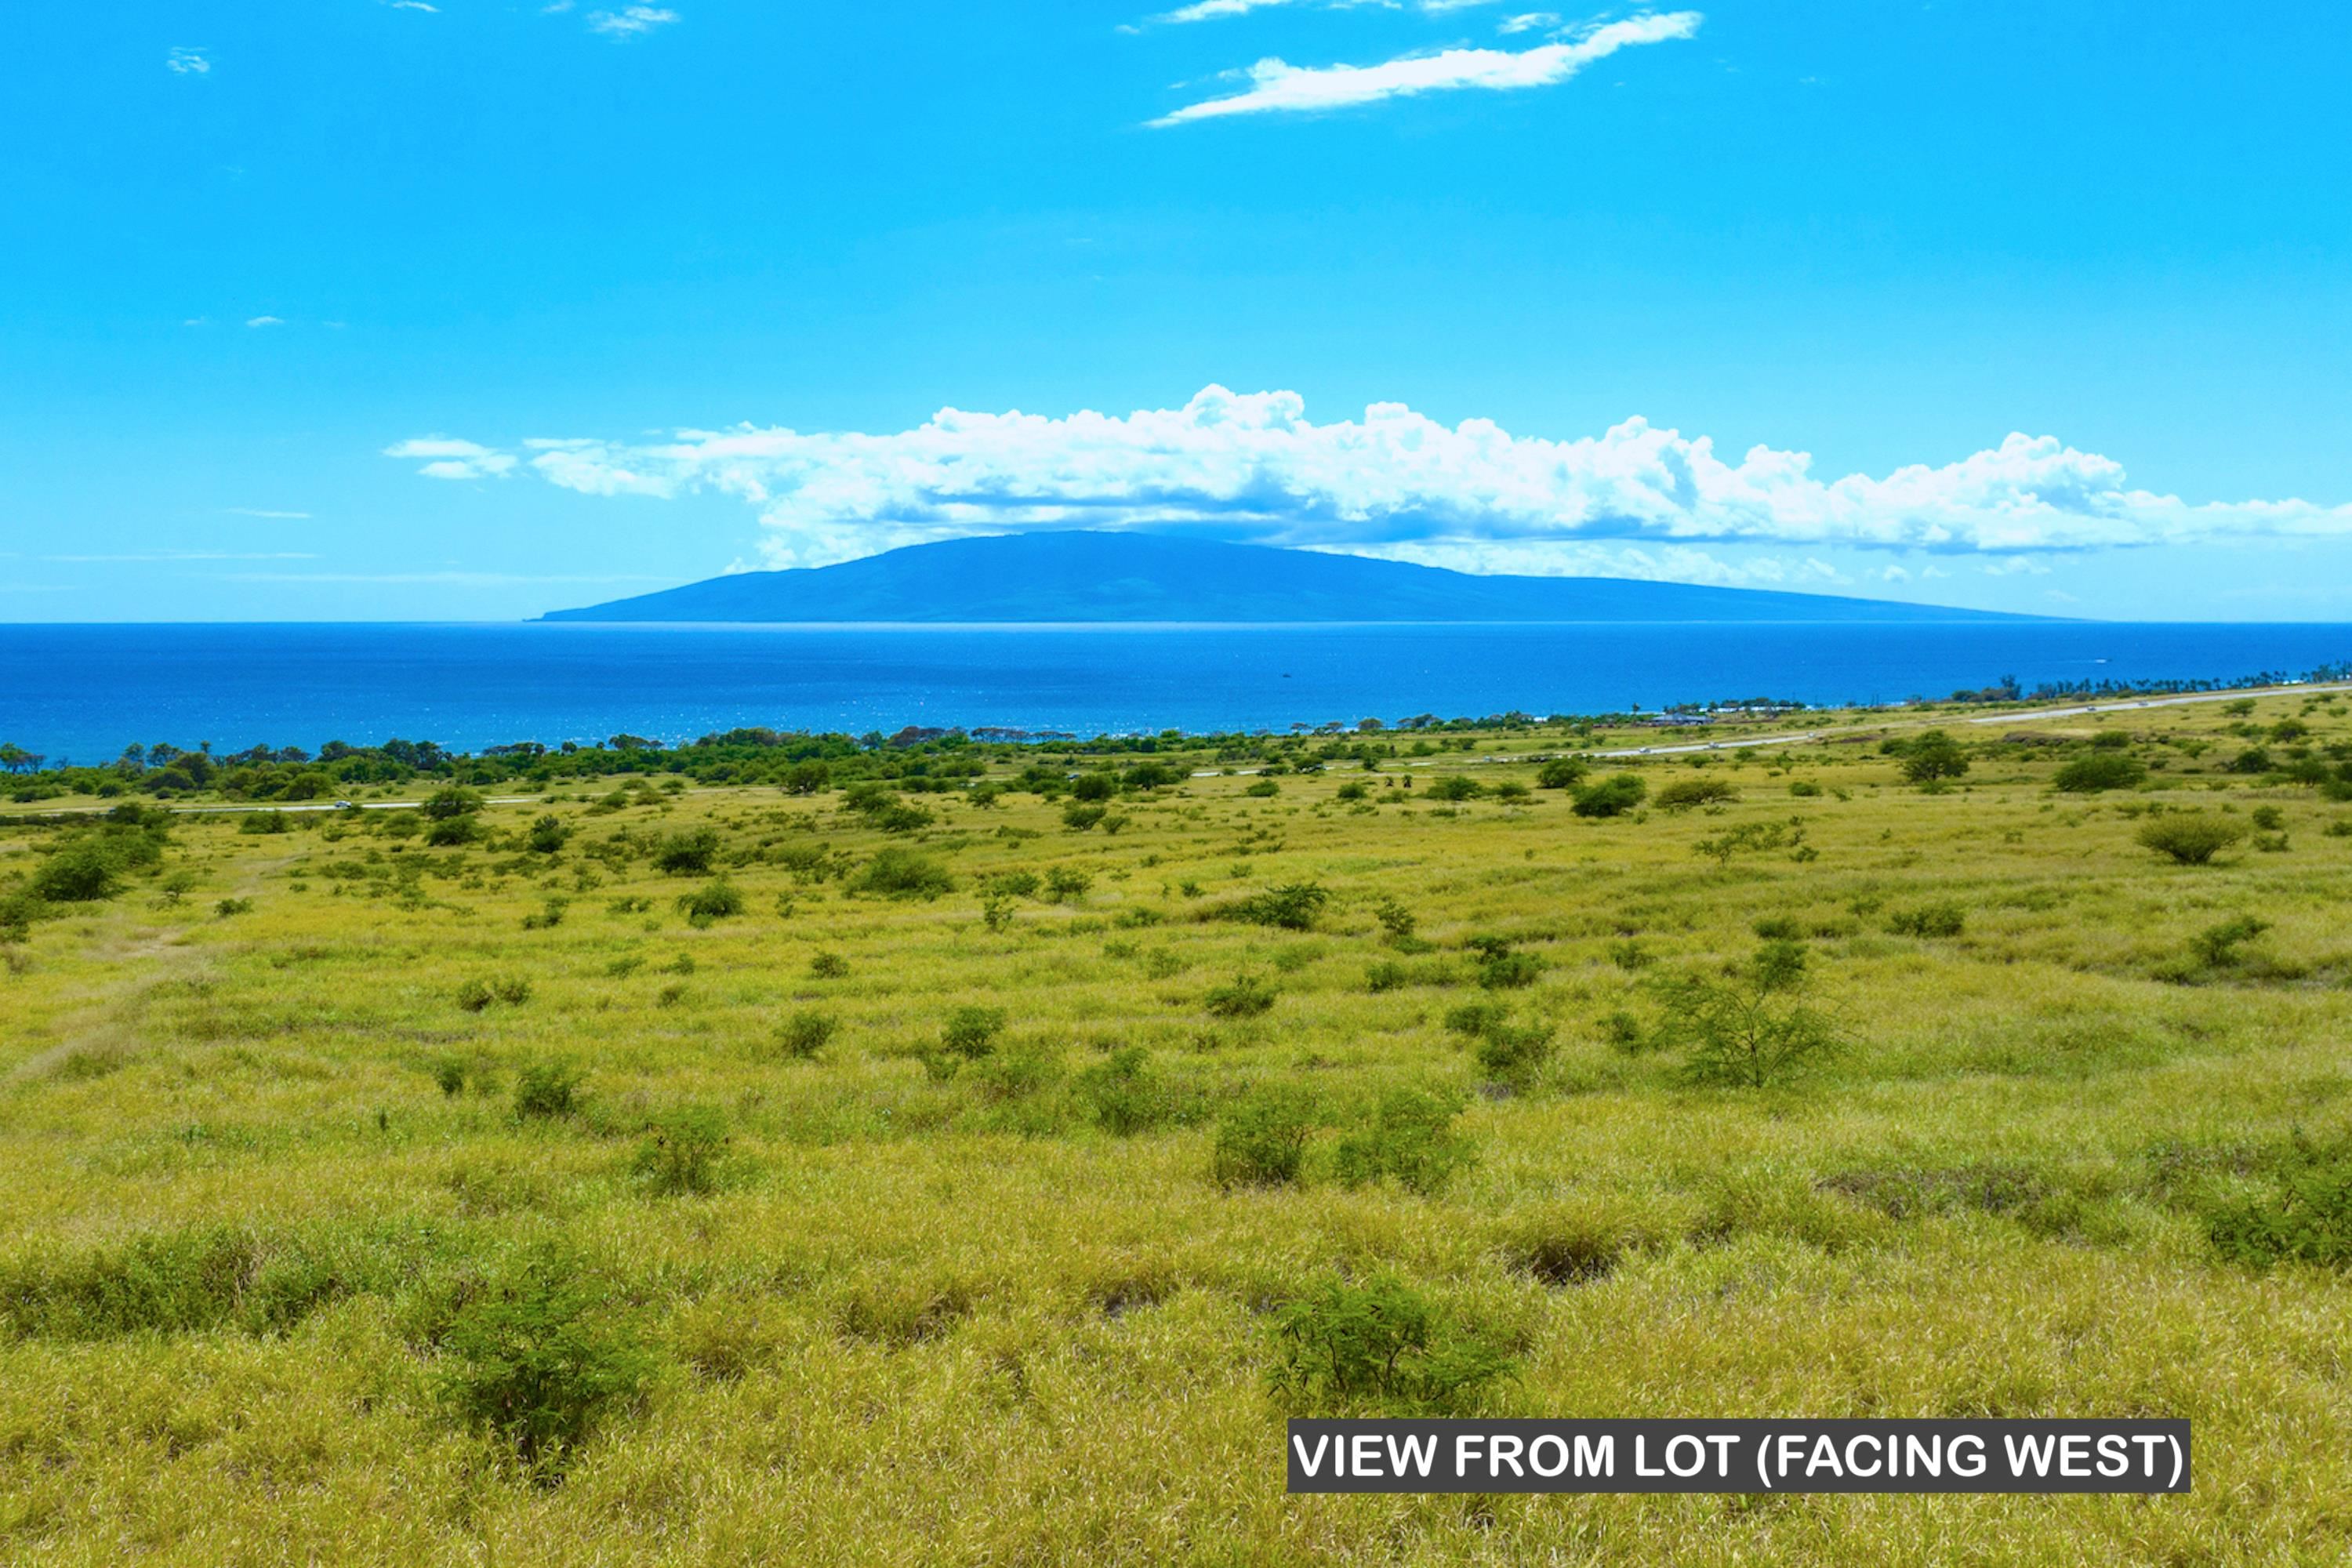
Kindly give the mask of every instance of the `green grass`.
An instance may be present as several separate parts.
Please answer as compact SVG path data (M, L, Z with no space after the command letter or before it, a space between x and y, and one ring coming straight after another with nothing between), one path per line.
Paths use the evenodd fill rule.
M163 849L73 848L53 885L117 890L39 909L0 973L0 1560L1243 1563L2318 1562L2340 1558L2352 1489L2352 807L2283 777L2230 770L2250 742L2339 763L2352 723L2291 693L2235 714L2219 703L2034 721L1935 715L1969 765L1917 784L1861 714L1862 742L1595 763L1590 779L1633 774L1600 816L1538 776L1559 735L1485 732L1460 750L1258 781L1181 751L1083 825L1037 793L788 794L772 787L587 791L449 816L479 831L436 847L396 812L288 816L278 834L184 815ZM2197 1424L2197 1489L2179 1498L1285 1498L1281 1422L1286 1415L1437 1408L1524 1415L2182 1415ZM34 885L69 829L0 828L0 901ZM2200 865L2142 844L2147 828L2185 820L2249 828ZM1709 1058L1801 1008L1835 1048ZM2060 770L2095 753L2147 770L2096 795L2053 788Z

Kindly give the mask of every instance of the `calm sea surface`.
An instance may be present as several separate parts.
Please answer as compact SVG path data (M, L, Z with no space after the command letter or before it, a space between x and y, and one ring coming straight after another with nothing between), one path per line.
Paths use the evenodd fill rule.
M2352 626L1958 623L1923 626L1636 624L1633 625L918 628L457 625L0 626L0 737L56 759L102 761L133 742L215 746L362 744L397 736L467 750L513 741L595 741L623 730L675 742L736 726L886 731L911 724L1077 732L1274 728L1372 717L1604 711L1696 700L1769 697L1824 703L1940 696L2014 675L2025 683L2298 675L2352 659Z

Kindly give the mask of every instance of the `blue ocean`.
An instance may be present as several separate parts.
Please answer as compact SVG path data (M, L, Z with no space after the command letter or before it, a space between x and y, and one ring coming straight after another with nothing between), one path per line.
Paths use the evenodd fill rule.
M476 625L0 626L0 738L58 761L104 761L131 742L241 748L410 738L468 751L515 741L594 742L623 730L672 742L737 726L888 732L905 726L992 727L1071 733L1273 729L1359 719L1602 711L1761 697L1824 704L1940 697L2014 677L2024 686L2298 675L2352 659L2352 626L2042 623L1888 625L1693 624L885 627Z

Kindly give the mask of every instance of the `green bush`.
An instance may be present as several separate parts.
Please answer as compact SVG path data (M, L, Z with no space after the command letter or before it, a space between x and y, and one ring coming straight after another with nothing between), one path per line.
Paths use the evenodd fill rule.
M722 878L712 881L692 893L681 896L676 900L677 909L686 915L692 925L705 927L719 920L740 916L746 906L744 896L738 889Z
M1246 796L1256 798L1269 798L1280 795L1280 785L1272 778L1260 778L1248 784L1242 793Z
M521 1070L513 1097L514 1114L524 1120L553 1120L571 1116L578 1108L584 1074L560 1059L534 1063Z
M1470 937L1465 944L1477 954L1477 979L1481 986L1487 989L1516 989L1529 986L1539 977L1545 966L1540 956L1515 951L1508 939L1492 935Z
M1126 1047L1076 1076L1076 1089L1099 1126L1117 1136L1131 1136L1151 1131L1169 1120L1172 1110L1169 1090L1153 1068L1149 1051L1140 1047Z
M838 1029L838 1020L833 1016L814 1010L803 1010L793 1015L779 1026L777 1033L779 1045L787 1057L804 1060L814 1058L835 1037Z
M1444 1018L1444 1025L1451 1032L1472 1037L1480 1036L1507 1016L1507 1010L1502 1004L1489 1001L1476 1001L1460 1005L1448 1010Z
M1333 1151L1333 1171L1339 1180L1352 1187L1391 1177L1409 1190L1426 1195L1437 1192L1459 1171L1475 1163L1477 1154L1470 1140L1453 1127L1465 1102L1460 1096L1404 1088L1382 1094L1370 1123L1341 1139Z
M654 1363L630 1332L606 1317L604 1296L586 1284L586 1274L576 1260L551 1252L534 1255L519 1271L462 1308L442 1336L441 1392L465 1422L502 1438L537 1477L553 1479L605 1413L635 1401L653 1376Z
M2112 751L2100 751L2074 759L2060 768L2053 780L2054 787L2063 793L2087 794L2136 787L2147 778L2147 769L2136 759Z
M238 828L239 834L257 836L283 835L290 831L290 821L287 814L282 811L271 809L247 813L240 819Z
M1927 904L1894 913L1888 918L1887 930L1893 934L1926 938L1951 938L1962 935L1966 921L1965 911L1957 904L1946 901Z
M935 899L952 889L953 879L942 865L911 850L892 847L880 850L860 873L848 883L851 890L897 899Z
M1229 1017L1249 1017L1263 1015L1273 1007L1278 993L1255 976L1244 973L1237 975L1230 984L1211 988L1204 996L1204 1006L1213 1015Z
M1222 911L1232 918L1264 926L1297 931L1310 930L1318 913L1329 902L1332 893L1316 882L1306 881L1287 884L1250 896Z
M1302 1091L1285 1084L1255 1085L1225 1109L1218 1122L1213 1146L1212 1176L1223 1187L1278 1185L1297 1182L1303 1167L1306 1151L1318 1121L1312 1101Z
M1006 1025L1005 1014L1000 1009L971 1005L955 1007L944 1024L938 1045L920 1053L927 1069L935 1079L951 1078L959 1068L985 1059L995 1051L997 1038Z
M652 1191L659 1195L680 1195L709 1192L728 1142L726 1114L713 1106L697 1105L672 1110L651 1121L635 1157L635 1172Z
M1491 1080L1522 1090L1532 1086L1552 1056L1555 1032L1551 1025L1537 1021L1517 1026L1498 1017L1487 1023L1476 1035L1475 1057L1480 1068Z
M1452 803L1471 801L1481 797L1486 793L1484 784L1466 776L1453 775L1433 781L1424 790L1424 798Z
M1922 784L1964 776L1971 764L1960 743L1942 730L1930 730L1903 742L1890 744L1902 761L1904 774L1911 782Z
M1083 898L1091 888L1092 878L1087 874L1071 868L1060 867L1053 869L1046 878L1045 889L1048 900L1054 902L1068 902Z
M720 847L720 837L715 829L705 827L665 838L655 852L656 868L667 874L679 876L709 874Z
M534 820L525 838L526 847L530 852L551 856L560 853L569 842L572 831L561 818L548 814Z
M445 821L476 814L481 811L485 804L484 797L475 791L459 785L449 785L442 788L427 798L422 808L424 816L431 820Z
M1648 796L1648 786L1641 777L1633 773L1619 773L1597 784L1576 790L1571 809L1577 816L1596 819L1620 816L1637 809Z
M1512 1372L1515 1363L1503 1346L1435 1306L1427 1298L1392 1275L1382 1273L1359 1283L1333 1277L1276 1310L1271 1324L1279 1357L1268 1378L1276 1394L1318 1414L1365 1403L1390 1415L1449 1415L1471 1408L1486 1387Z
M1087 831L1101 824L1108 814L1104 805L1074 802L1064 806L1062 817L1065 827L1070 831L1080 832Z
M1555 758L1542 763L1538 773L1538 787L1545 789L1571 789L1579 785L1590 772L1587 764L1576 758Z
M429 847L454 847L478 842L482 836L478 819L471 816L455 816L433 821L426 831L425 841Z
M1786 1082L1841 1051L1843 1042L1829 1017L1797 999L1806 982L1806 955L1796 943L1765 942L1734 977L1720 979L1694 975L1660 985L1665 1016L1648 1045L1685 1052L1684 1076L1696 1084L1763 1089Z
M1727 781L1708 778L1693 778L1677 781L1665 786L1658 792L1654 801L1660 808L1671 811L1683 811L1696 807L1736 802L1738 798L1738 791Z
M2258 1268L2295 1262L2341 1268L2352 1268L2352 1140L2322 1145L2298 1133L2284 1151L2272 1160L2263 1188L2254 1194L2208 1201L2201 1215L2210 1244L2224 1259Z
M2197 812L2168 815L2147 822L2135 836L2137 843L2181 865L2209 864L2218 853L2245 839L2248 830L2242 825L2216 816Z
M810 970L812 975L818 978L832 979L845 977L850 971L845 956L835 952L825 952L815 954L811 960Z

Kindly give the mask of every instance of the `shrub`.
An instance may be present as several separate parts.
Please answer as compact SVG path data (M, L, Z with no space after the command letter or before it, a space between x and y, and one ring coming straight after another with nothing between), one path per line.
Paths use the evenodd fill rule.
M517 1117L527 1120L553 1120L571 1116L578 1109L584 1075L562 1060L537 1062L524 1068L519 1078L512 1102Z
M1965 926L1965 912L1958 905L1949 902L1937 902L1895 912L1888 919L1887 929L1891 933L1923 938L1950 938L1961 935Z
M779 778L779 786L785 794L802 796L813 795L823 792L831 785L830 769L824 763L817 761L804 761L790 765Z
M1489 1001L1477 1001L1464 1004L1449 1009L1444 1018L1444 1025L1451 1032L1467 1037L1478 1037L1507 1016L1507 1010L1503 1005Z
M112 835L88 835L75 838L43 860L27 882L26 890L35 900L56 903L91 902L110 899L120 891L121 875L138 861L124 837Z
M676 1109L652 1121L635 1161L635 1171L653 1192L663 1196L706 1193L712 1188L728 1140L725 1114L716 1107L698 1105Z
M974 1005L963 1005L952 1010L942 1028L940 1047L944 1058L927 1061L938 1077L950 1077L958 1065L981 1061L994 1052L998 1037L1005 1026L1006 1017L1003 1010Z
M1268 798L1280 795L1280 785L1272 778L1261 778L1245 786L1243 793L1245 796L1256 798Z
M1366 980L1367 989L1375 994L1401 988L1411 983L1411 974L1405 965L1391 960L1376 962L1368 968Z
M1720 981L1695 975L1664 985L1665 1016L1650 1044L1685 1051L1684 1075L1696 1084L1762 1088L1790 1080L1841 1049L1843 1043L1830 1019L1794 998L1804 985L1806 963L1802 950L1791 942L1766 942L1736 977Z
M1009 898L1033 898L1040 891L1041 882L1036 874L1024 870L1013 870L992 874L984 880L983 887L989 892Z
M217 917L225 919L251 912L254 907L253 900L247 898L226 898L216 901L215 905L215 912Z
M2110 751L2099 751L2073 760L2060 768L2053 780L2054 787L2063 793L2091 794L2110 790L2134 788L2147 780L2148 771L2137 759Z
M1097 1123L1116 1136L1127 1137L1153 1130L1168 1119L1171 1109L1168 1090L1152 1067L1150 1053L1142 1047L1127 1047L1115 1051L1108 1058L1078 1075L1076 1086L1080 1099L1088 1106Z
M705 827L669 837L662 841L655 855L655 865L664 873L676 876L708 875L720 847L719 836L715 829Z
M1363 1400L1391 1415L1449 1414L1467 1408L1488 1384L1512 1372L1514 1363L1504 1348L1432 1304L1422 1293L1384 1272L1358 1283L1332 1277L1276 1310L1272 1326L1279 1358L1268 1379L1276 1393L1319 1411Z
M1244 973L1238 974L1232 983L1212 988L1205 994L1204 1005L1213 1015L1229 1017L1249 1017L1265 1014L1274 1005L1278 993L1257 977Z
M746 907L743 894L725 879L719 879L690 894L681 895L677 900L677 906L693 926L705 927L719 920L740 915Z
M448 817L431 822L425 835L425 845L434 847L456 847L478 842L483 836L478 819L470 815Z
M1490 1079L1523 1091L1533 1084L1553 1053L1554 1031L1550 1025L1537 1021L1517 1026L1496 1017L1477 1033L1475 1056L1479 1066Z
M1456 1172L1475 1162L1475 1151L1469 1139L1453 1128L1465 1102L1459 1096L1406 1088L1391 1090L1381 1096L1370 1124L1342 1139L1333 1152L1333 1172L1344 1184L1354 1186L1391 1177L1409 1190L1427 1195L1442 1188Z
M1068 868L1055 868L1047 875L1045 890L1050 902L1067 902L1082 898L1090 889L1092 879L1088 874Z
M1589 773L1588 764L1576 758L1554 758L1543 763L1538 772L1538 787L1545 789L1571 789L1580 784Z
M654 1363L631 1334L604 1316L604 1297L586 1284L583 1271L573 1259L548 1251L535 1256L515 1275L464 1307L440 1340L446 1359L440 1381L443 1395L467 1424L491 1432L511 1446L522 1463L541 1479L553 1479L605 1412L635 1400L651 1376Z
M290 830L290 822L286 813L277 810L263 810L247 814L239 820L238 830L240 834L259 836L282 835Z
M463 1061L454 1058L446 1058L436 1063L433 1070L436 1083L446 1097L455 1097L462 1093L467 1077L467 1068Z
M778 1027L777 1036L780 1047L787 1057L804 1060L813 1058L834 1038L838 1029L838 1021L833 1016L814 1010L803 1010L794 1014Z
M2248 831L2242 825L2200 812L2167 815L2146 823L2136 836L2137 843L2181 865L2209 864L2218 853L2243 840Z
M535 820L529 830L524 843L530 852L551 856L559 853L567 846L572 831L561 818L548 814Z
M1099 805L1089 805L1074 802L1065 806L1062 816L1065 827L1075 832L1087 831L1101 824L1108 815L1107 807Z
M2202 964L2215 968L2231 967L2241 962L2239 948L2270 930L2270 922L2252 916L2242 916L2210 927L2190 940L2192 948Z
M1393 897L1382 899L1375 910L1375 917L1392 942L1403 942L1412 939L1417 928L1417 916Z
M2210 1244L2224 1259L2259 1268L2294 1261L2340 1268L2352 1268L2352 1142L2322 1146L2298 1133L2285 1151L2271 1161L2265 1189L2245 1196L2206 1203L2201 1215Z
M1627 814L1640 806L1649 795L1646 783L1635 773L1619 773L1598 784L1577 790L1572 805L1575 815L1589 818L1611 818Z
M461 984L456 994L456 1000L458 1005L466 1011L478 1013L486 1010L495 998L488 982L478 978L471 978Z
M1897 753L1902 759L1904 775L1912 783L1924 784L1960 777L1969 770L1969 761L1960 743L1943 731L1931 729L1901 744Z
M1184 774L1167 763L1153 760L1136 763L1126 772L1123 783L1128 789L1149 790L1173 786L1182 782Z
M1738 801L1739 793L1728 782L1719 779L1695 778L1677 781L1664 787L1656 795L1656 803L1663 810L1676 811Z
M459 785L448 785L436 792L423 805L422 811L428 819L447 820L478 813L485 805L484 797L473 790Z
M1544 963L1538 955L1513 951L1509 939L1490 935L1467 938L1465 944L1477 954L1477 977L1480 984L1486 989L1517 989L1531 985L1543 971Z
M1254 1087L1229 1106L1219 1121L1213 1146L1212 1176L1223 1187L1286 1184L1297 1181L1317 1119L1311 1100L1300 1091L1287 1085L1267 1084Z
M944 867L922 855L903 848L886 848L879 851L858 876L847 885L852 890L897 899L919 898L934 900L951 889L954 881Z
M846 976L850 970L845 957L835 952L826 952L814 954L810 963L811 974L818 978L835 979Z
M1737 855L1745 852L1764 853L1802 843L1803 830L1783 822L1748 822L1739 824L1720 834L1702 838L1694 845L1694 853L1715 859L1720 868L1727 868Z
M1331 900L1331 892L1312 881L1291 883L1260 892L1229 907L1230 917L1260 925L1297 931L1310 930L1318 914Z
M1454 775L1439 779L1432 783L1424 792L1424 797L1445 802L1465 802L1482 797L1487 792L1480 783L1465 776Z

